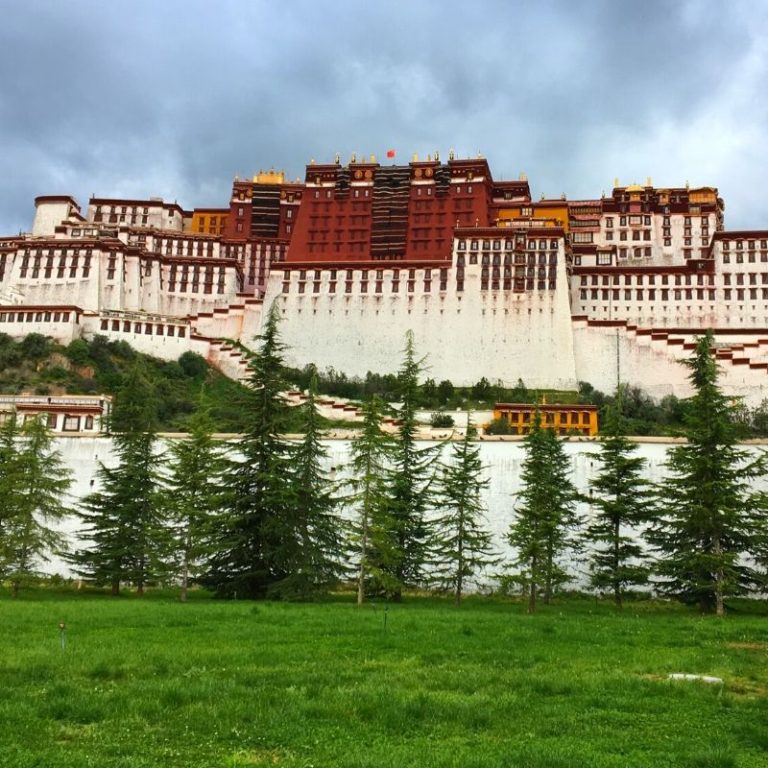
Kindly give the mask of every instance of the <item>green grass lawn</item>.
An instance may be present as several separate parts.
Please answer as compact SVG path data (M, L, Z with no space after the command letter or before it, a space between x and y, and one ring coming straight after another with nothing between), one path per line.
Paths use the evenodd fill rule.
M476 599L457 610L444 601L413 598L401 606L356 608L348 599L309 605L212 601L198 596L186 605L160 594L139 599L29 591L17 601L0 595L0 767L100 768L281 766L287 768L421 766L559 768L588 766L768 767L768 617L745 609L722 620L703 618L676 605L635 603L618 616L609 605L585 600L563 602L529 618L519 604ZM722 676L724 686L665 680L671 671ZM61 649L58 622L66 621L66 648Z

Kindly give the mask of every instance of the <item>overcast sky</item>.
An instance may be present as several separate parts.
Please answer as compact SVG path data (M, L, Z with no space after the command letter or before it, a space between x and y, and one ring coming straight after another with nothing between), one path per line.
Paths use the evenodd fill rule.
M272 166L302 179L308 160L332 161L338 151L346 163L353 152L382 156L391 147L400 163L438 149L444 158L452 147L461 156L485 154L497 179L527 173L534 196L598 197L618 177L623 185L651 177L656 185L715 185L725 199L727 228L768 228L768 202L763 185L768 178L768 2L568 0L507 1L334 0L155 0L124 2L73 0L0 0L0 235L30 229L35 195L72 193L85 208L89 196L162 196L188 207L226 204L234 175L246 176Z

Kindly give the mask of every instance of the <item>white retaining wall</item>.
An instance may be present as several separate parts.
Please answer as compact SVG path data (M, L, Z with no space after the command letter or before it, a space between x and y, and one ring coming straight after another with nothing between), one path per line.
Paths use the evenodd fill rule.
M520 476L525 447L521 441L480 442L481 455L490 484L484 494L488 525L499 553L508 561L513 553L506 542L506 534L514 513L515 498L521 487ZM97 486L95 477L99 461L112 461L111 439L106 436L56 437L55 444L75 477L72 489L73 500L79 499ZM600 445L593 441L565 441L565 450L570 460L574 482L579 489L586 492L590 480L600 468L594 456ZM663 477L666 455L671 442L640 442L639 454L647 460L646 478L657 482ZM327 466L333 468L334 475L339 478L346 474L345 467L349 459L350 443L345 440L330 440L325 443L329 453ZM64 521L61 527L74 543L79 522L75 517ZM45 567L48 572L69 573L66 565L59 560L54 560ZM584 565L574 560L569 568L577 574L578 583L585 584ZM765 445L748 447L750 451L764 450ZM480 579L481 584L488 583L489 573ZM588 515L589 509L582 504L581 512ZM494 574L501 569L493 568Z

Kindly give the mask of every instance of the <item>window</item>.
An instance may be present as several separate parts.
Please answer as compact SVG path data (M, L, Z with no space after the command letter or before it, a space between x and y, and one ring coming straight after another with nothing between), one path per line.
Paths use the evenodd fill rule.
M80 430L80 416L64 415L64 420L62 429L65 431L75 432Z

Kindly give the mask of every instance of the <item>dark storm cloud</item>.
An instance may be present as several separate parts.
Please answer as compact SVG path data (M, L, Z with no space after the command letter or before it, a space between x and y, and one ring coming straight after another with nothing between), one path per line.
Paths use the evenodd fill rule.
M767 166L761 151L768 125L762 100L767 63L760 44L768 19L753 3L681 2L436 2L339 0L335 2L116 2L52 1L7 4L0 35L0 233L29 228L35 195L68 192L85 204L89 195L162 195L188 206L226 203L232 176L274 166L300 177L308 159L331 160L335 152L383 154L391 146L403 162L414 152L486 153L496 176L508 178L526 170L534 192L585 198L609 189L616 175L625 183L651 175L658 184L715 184L728 199L728 226L768 226L768 211L757 193Z

